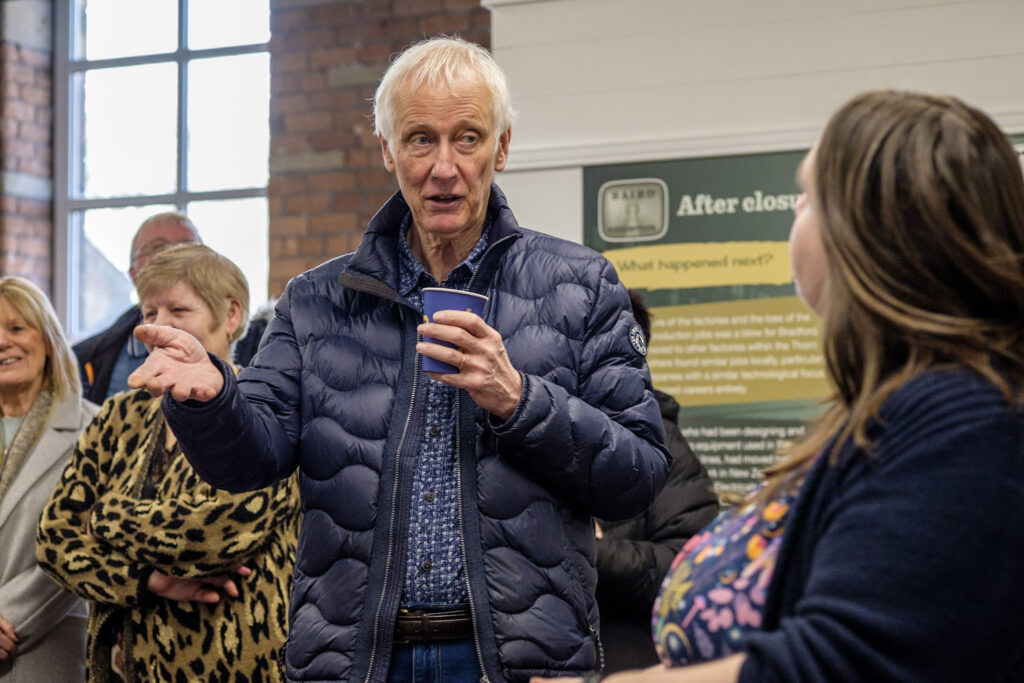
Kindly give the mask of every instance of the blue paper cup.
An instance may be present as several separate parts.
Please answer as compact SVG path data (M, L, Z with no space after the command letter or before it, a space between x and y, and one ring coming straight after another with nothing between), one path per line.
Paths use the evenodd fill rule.
M424 288L422 292L424 315L424 322L433 322L434 313L443 310L453 310L470 311L482 317L483 308L488 299L486 296L465 291L443 288ZM452 374L460 372L458 368L447 363L439 361L424 355L422 359L422 367L425 372L431 372ZM452 348L456 348L454 344L430 337L424 336L422 341L437 344Z

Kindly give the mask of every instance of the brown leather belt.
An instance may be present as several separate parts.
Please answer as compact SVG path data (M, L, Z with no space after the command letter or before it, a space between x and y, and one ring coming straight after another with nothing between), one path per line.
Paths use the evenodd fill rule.
M394 644L440 640L468 639L473 637L473 629L471 612L469 607L447 611L400 610L396 618L394 640Z

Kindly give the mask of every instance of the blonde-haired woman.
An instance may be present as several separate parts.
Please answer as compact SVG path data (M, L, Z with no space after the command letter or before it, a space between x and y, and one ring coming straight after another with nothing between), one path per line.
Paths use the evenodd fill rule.
M790 452L752 499L690 540L673 563L654 609L654 640L665 667L610 676L612 683L672 681L851 681L1024 681L1024 176L1012 144L987 115L953 97L889 91L860 94L837 110L797 173L804 192L797 204L789 243L798 292L823 321L823 351L835 389L826 414Z
M4 277L0 279L0 485L0 681L74 681L84 677L87 612L82 600L54 583L39 567L35 558L36 526L42 509L66 465L79 434L96 413L96 407L80 398L81 391L75 360L52 307L44 293L28 281L18 277Z
M290 585L299 514L298 492L294 476L266 489L238 495L217 490L201 481L183 456L163 418L159 400L139 389L111 397L80 439L73 457L39 522L39 562L61 583L92 602L88 667L90 681L280 680L279 661L285 640ZM231 343L244 332L248 308L248 289L244 276L233 263L203 245L176 245L157 254L136 280L144 322L183 329L197 338L208 352L228 361Z

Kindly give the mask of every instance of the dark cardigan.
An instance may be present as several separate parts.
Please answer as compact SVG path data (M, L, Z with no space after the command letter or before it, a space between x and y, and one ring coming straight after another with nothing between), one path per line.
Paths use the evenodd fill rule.
M810 470L790 519L767 600L763 631L750 637L740 681L996 681L1006 679L1020 663L1024 633L1024 423L1021 410L1010 408L992 385L970 372L932 372L907 383L887 400L871 433L873 446L868 457L847 445L834 465L824 457Z
M106 399L113 370L121 351L125 347L135 328L141 321L141 313L138 306L133 306L122 314L117 320L104 330L74 345L73 350L78 360L84 397L98 405L102 404Z

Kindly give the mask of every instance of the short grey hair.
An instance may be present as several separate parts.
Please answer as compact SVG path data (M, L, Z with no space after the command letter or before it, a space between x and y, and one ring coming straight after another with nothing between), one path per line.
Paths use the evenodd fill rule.
M196 227L188 215L179 211L165 211L147 217L139 226L132 238L130 248L130 257L133 262L136 257L136 249L139 236L143 229L150 225L158 223L176 223L185 229L192 232L194 236L196 244L202 244L202 240Z
M516 114L512 107L507 77L489 52L480 46L457 37L442 35L413 44L394 59L383 76L374 96L374 114L375 134L390 143L395 133L396 109L396 93L400 90L416 90L423 85L433 89L450 88L481 80L490 92L494 112L495 149L503 133L510 129Z
M210 309L217 325L223 324L230 310L230 298L239 302L241 315L238 327L228 340L233 343L245 333L249 316L249 290L247 280L241 270L229 259L205 245L182 243L167 247L156 254L139 275L136 286L140 301L168 290L179 283L185 283Z

